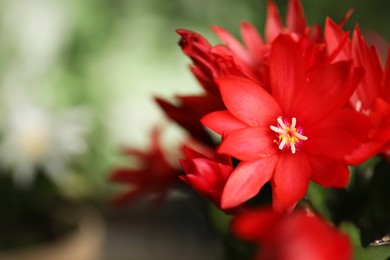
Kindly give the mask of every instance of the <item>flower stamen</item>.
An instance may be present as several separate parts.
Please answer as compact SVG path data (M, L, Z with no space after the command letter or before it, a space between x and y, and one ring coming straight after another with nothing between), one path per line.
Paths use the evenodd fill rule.
M286 147L291 149L292 154L295 154L297 149L301 143L303 141L308 140L308 137L304 135L301 128L296 129L296 119L294 116L291 120L291 125L286 119L284 122L282 117L277 117L278 126L274 126L272 125L271 124L270 129L276 133L278 137L278 140L274 140L274 142L278 144L278 148L281 150L285 149Z

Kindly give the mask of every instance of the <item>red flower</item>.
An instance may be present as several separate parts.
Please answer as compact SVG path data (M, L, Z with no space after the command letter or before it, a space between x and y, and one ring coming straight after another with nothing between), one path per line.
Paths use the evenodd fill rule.
M354 31L352 42L352 57L355 64L364 68L366 72L362 80L351 99L352 106L360 113L368 117L371 122L372 127L369 132L365 141L361 143L354 153L347 157L349 163L354 164L360 164L380 152L386 152L390 143L390 52L388 55L385 69L382 67L382 63L375 47L370 48L364 39L358 27Z
M177 96L174 104L156 97L157 102L169 118L173 120L189 132L191 136L206 144L213 145L212 140L200 123L200 118L211 112L224 109L216 79L223 76L244 76L255 81L267 89L269 84L268 62L271 44L279 34L288 34L300 45L301 49L307 51L306 63L313 64L323 61L326 54L325 45L322 40L320 26L307 27L300 0L289 0L285 27L282 22L277 7L273 1L268 1L268 11L265 34L266 42L250 23L241 23L241 33L244 42L244 46L228 32L221 27L213 26L213 30L223 43L213 46L203 37L197 33L181 29L176 31L181 37L179 44L184 52L193 62L190 67L192 72L202 86L206 93L198 96Z
M152 142L150 151L144 152L136 149L128 148L123 150L124 155L138 158L142 168L136 169L124 167L112 170L109 181L126 184L130 186L130 190L113 199L113 203L118 206L120 206L137 198L143 195L155 195L153 202L158 202L162 201L168 191L177 179L177 177L181 172L180 170L173 167L169 164L164 156L159 143L159 132L158 128L154 128L152 133L151 140Z
M332 227L321 218L311 212L300 210L286 215L277 213L269 208L262 208L247 212L237 215L233 220L231 224L232 231L239 237L245 240L259 243L261 247L257 253L255 259L264 260L330 260L348 260L352 259L352 251L351 244L347 236Z
M174 121L189 132L190 135L195 139L207 145L213 145L213 141L209 134L204 128L204 126L200 123L200 119L205 115L211 112L219 110L224 108L221 98L210 93L207 93L202 95L196 96L195 95L189 96L177 96L176 98L177 104L172 104L162 99L158 98L155 99L158 104L168 117Z
M219 37L223 44L229 48L229 53L236 64L240 67L243 74L249 78L259 83L266 83L268 80L266 72L266 67L269 54L269 45L263 41L260 35L250 23L241 23L241 34L244 42L244 46L229 33L229 32L222 28L217 26L213 26L212 29L217 36Z
M272 0L268 2L268 14L266 19L265 34L268 43L272 43L280 34L289 34L304 50L308 46L312 44L322 42L321 30L318 24L317 26L309 27L306 24L306 20L304 14L302 5L300 0L289 0L287 9L286 22L286 26L284 26L280 17L278 8L277 7Z
M238 77L224 77L217 80L227 110L214 112L203 118L203 124L219 134L227 134L218 151L232 156L242 161L228 179L222 197L222 208L234 207L255 196L266 182L270 181L273 189L273 206L277 211L292 210L300 199L305 195L310 180L326 187L345 187L349 179L349 169L342 159L357 146L366 133L365 118L350 109L343 108L349 99L361 77L361 69L351 69L350 62L340 62L323 66L315 70L306 71L302 54L298 45L290 37L281 35L273 43L270 59L270 82L271 94L252 81Z
M307 26L303 11L303 8L300 0L290 0L288 4L286 19L286 25L284 26L277 7L274 1L268 1L267 10L267 14L265 30L265 42L261 36L251 24L246 22L241 24L241 34L244 44L242 44L223 28L215 26L211 28L220 39L230 50L235 63L239 65L244 75L267 88L269 80L267 72L268 60L270 53L270 48L273 41L281 34L289 35L300 45L301 49L316 55L310 55L310 58L318 59L325 55L326 51L321 34L321 29L319 25L312 27ZM313 63L315 60L308 60L307 63Z
M190 68L192 72L205 90L209 93L219 96L219 91L214 79L224 75L241 75L241 70L233 60L230 50L225 47L226 46L220 45L212 46L204 37L194 32L187 30L180 29L176 31L181 37L179 44L181 46L182 50L193 62Z
M350 33L349 31L344 32L341 25L335 23L329 18L327 18L325 24L325 40L327 48L328 62L334 62L348 60L352 59L351 49L351 45L349 37Z
M191 136L205 144L212 145L212 140L200 122L201 117L211 112L224 109L219 90L215 82L215 78L225 75L241 75L241 71L233 61L227 50L224 46L212 46L205 38L198 34L187 30L176 30L181 36L179 43L184 53L189 56L192 60L191 70L207 93L197 96L193 95L189 96L176 96L176 104L172 104L159 98L156 99L158 104L169 117L189 132Z
M390 150L390 56L388 55L385 68L382 67L382 63L375 47L368 46L361 33L358 27L355 28L352 40L349 38L350 32L348 31L344 32L340 26L328 19L326 24L325 37L330 55L329 61L347 60L351 60L355 66L364 68L365 73L355 92L350 99L350 103L354 109L369 119L371 124L371 128L365 139L354 152L346 157L347 163L357 165L369 159L376 154L381 153L387 155Z
M216 155L215 158L211 158L188 148L183 148L188 159L180 161L186 174L178 177L191 186L200 194L213 202L216 206L220 207L221 197L224 186L233 169L231 159L229 156L220 155Z

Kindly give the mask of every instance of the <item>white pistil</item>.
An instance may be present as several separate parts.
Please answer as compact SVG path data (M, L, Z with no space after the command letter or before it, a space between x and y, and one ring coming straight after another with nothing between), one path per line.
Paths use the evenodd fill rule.
M274 140L274 142L278 144L278 148L282 151L285 147L289 147L291 150L292 154L295 154L297 149L297 145L302 141L308 140L308 137L303 135L301 131L302 130L297 130L296 125L296 119L294 116L291 120L291 124L289 124L287 120L284 122L282 117L277 117L278 126L270 126L271 130L278 134L278 140Z
M278 117L277 121L282 128L285 129L286 127L282 119L282 117Z
M296 131L293 129L295 129L296 125L296 119L294 116L292 119L292 123L291 123L290 128L292 131Z
M357 112L361 112L360 111L362 107L362 102L359 100L358 100L355 105L355 109Z
M296 132L294 132L294 137L295 135L298 139L303 140L307 140L308 138L308 137Z
M292 142L290 145L291 151L294 155L296 152L295 143Z
M283 138L279 145L279 149L282 150L286 144L287 143L286 138Z
M275 132L282 134L286 134L286 130L273 126L270 126L271 130L273 130Z

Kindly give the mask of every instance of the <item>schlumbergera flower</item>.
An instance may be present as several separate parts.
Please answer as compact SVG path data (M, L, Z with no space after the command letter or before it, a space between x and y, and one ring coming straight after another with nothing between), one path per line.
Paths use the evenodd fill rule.
M189 56L192 60L191 70L205 91L202 95L178 96L176 98L177 104L172 104L160 98L155 98L159 105L169 117L180 125L190 133L192 137L206 144L212 145L213 143L210 136L201 124L200 119L205 115L213 111L225 109L217 86L215 82L215 78L225 75L241 75L240 70L229 55L226 55L227 48L221 45L216 46L212 46L205 38L198 34L187 30L176 30L181 36L179 43L184 53Z
M321 27L318 25L310 27L306 25L306 20L303 12L303 8L300 0L289 0L287 9L286 22L284 26L278 8L273 1L268 1L267 6L267 14L265 28L265 39L263 39L253 26L247 22L241 23L241 35L244 44L242 44L223 28L214 25L212 29L222 42L225 45L229 48L228 54L233 57L234 62L238 64L245 76L267 87L269 80L267 70L268 60L270 53L270 48L273 41L281 34L290 35L294 41L298 43L301 49L312 54L305 56L311 58L306 60L307 63L314 64L323 60L326 55L326 50L321 33Z
M223 189L233 169L232 162L230 156L222 155L217 154L213 156L207 156L186 147L184 149L187 159L183 160L180 160L182 166L186 174L178 177L191 186L199 193L206 198L212 201L216 206L221 207L221 198Z
M223 28L215 26L211 28L223 43L213 46L202 36L192 31L180 29L176 31L181 37L179 44L183 51L192 61L190 69L205 91L202 95L177 96L174 104L157 97L157 102L167 115L184 128L196 139L206 144L213 144L210 137L199 122L204 115L225 108L221 99L220 93L215 80L222 76L231 75L244 76L257 82L265 87L269 86L268 61L271 43L280 34L288 34L307 52L314 55L305 55L312 58L305 62L313 64L325 56L326 49L320 34L321 30L319 26L307 27L300 0L289 0L286 24L284 27L277 7L273 1L268 1L268 12L266 20L265 41L251 24L246 22L241 24L241 34L244 42L244 46Z
M347 157L348 161L352 164L358 164L362 163L378 153L385 153L390 151L390 53L388 55L385 67L383 68L381 60L375 47L370 47L365 41L359 28L356 27L353 34L352 40L344 44L340 56L350 53L353 61L356 66L364 67L365 71L365 75L352 96L350 102L354 109L368 118L371 122L371 128L366 138L352 154ZM341 42L340 38L335 38L336 43Z
M233 220L231 224L232 231L241 239L257 243L261 246L254 259L263 260L267 260L271 259L276 260L348 260L352 259L352 249L351 244L347 236L328 224L325 220L311 212L301 209L296 211L291 214L281 214L274 211L270 208L259 208L259 209L247 211L236 216Z
M225 186L222 197L222 208L234 207L255 196L266 182L271 181L273 193L273 205L275 210L280 211L292 210L300 199L305 195L310 180L326 187L345 187L349 180L349 170L343 158L354 150L366 134L368 123L364 117L352 110L344 107L347 103L362 75L361 69L351 67L351 62L340 62L322 66L316 69L306 70L304 59L299 45L288 36L280 35L273 43L269 62L270 80L270 94L261 86L250 80L240 77L223 77L217 80L227 110L214 112L201 119L203 124L218 134L227 134L219 148L218 152L230 155L241 161L231 175Z
M167 194L168 190L172 187L176 180L178 175L182 173L181 169L176 168L169 163L163 153L159 139L160 131L157 127L153 129L151 137L151 147L149 151L143 151L131 148L126 148L122 151L124 155L137 158L141 164L139 168L121 167L112 170L109 177L112 182L120 183L128 185L128 191L125 192L113 199L113 203L118 206L121 206L142 196L149 195L155 195L152 201L156 203L161 202Z
M348 59L352 60L353 64L364 68L365 73L350 100L350 104L355 110L368 118L371 123L371 128L365 139L353 153L347 157L348 163L356 165L362 163L378 153L388 154L390 150L390 58L389 53L384 68L382 62L377 50L374 46L370 47L366 42L358 26L354 30L352 39L350 39L350 32L342 30L341 25L336 25L328 19L326 25L325 38L329 51L333 51L335 61Z

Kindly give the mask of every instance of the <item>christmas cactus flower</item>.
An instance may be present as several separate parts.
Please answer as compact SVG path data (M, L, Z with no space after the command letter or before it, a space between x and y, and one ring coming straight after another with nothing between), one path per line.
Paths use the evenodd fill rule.
M273 206L276 211L290 211L306 193L310 180L326 187L345 187L349 179L349 171L347 165L343 160L345 156L352 152L366 135L367 127L366 118L352 110L345 107L362 75L361 69L353 69L350 62L339 62L322 66L316 69L306 70L303 56L299 45L288 36L280 35L273 43L269 62L270 80L270 94L261 86L246 78L231 76L217 79L226 110L214 112L202 118L203 124L218 134L227 134L217 152L230 155L241 161L232 173L227 182L222 195L222 208L235 207L255 196L266 182L270 181L273 189Z
M263 260L271 259L276 260L348 260L352 259L352 246L347 236L328 224L325 220L309 211L300 209L290 214L281 214L274 211L270 208L264 207L238 214L232 221L231 226L233 233L243 240L259 243L260 247L254 259Z
M359 164L364 162L379 153L388 153L390 150L390 53L388 54L385 67L383 68L381 60L375 47L370 47L364 39L358 27L356 27L353 35L351 47L352 47L352 58L356 65L364 67L366 72L361 82L358 86L350 101L353 107L360 113L368 117L371 122L372 127L368 133L367 137L351 155L347 157L348 161L352 164Z
M120 167L113 169L110 173L109 180L113 182L129 185L129 190L121 194L113 199L114 205L121 206L128 202L132 201L139 197L147 195L156 195L152 201L152 202L157 203L162 201L171 187L172 187L181 171L170 164L165 157L159 142L159 130L157 127L153 129L151 137L151 149L146 152L136 149L130 148L126 148L122 151L124 155L137 158L141 164L140 168Z
M183 148L188 159L180 160L182 166L186 174L178 177L190 185L200 194L211 201L217 206L220 207L221 198L223 189L233 169L231 159L229 156L220 155L216 155L212 158L188 148Z
M348 31L344 32L339 24L337 25L328 19L326 27L326 40L329 51L333 51L333 57L334 61L341 60L351 60L355 66L364 67L365 73L361 81L358 85L350 100L351 105L355 110L368 118L371 123L371 127L365 139L354 152L346 157L348 163L355 165L361 164L375 155L379 153L387 154L389 150L390 132L390 58L389 53L388 55L385 66L382 66L382 62L377 50L374 46L370 47L364 39L362 34L358 26L354 29L352 40L349 38L350 32Z
M224 53L228 50L222 46L212 46L205 38L198 34L187 30L176 30L181 37L179 44L185 54L194 62L190 67L192 72L203 88L205 92L200 95L176 96L176 100L173 104L160 98L155 98L158 104L169 118L176 122L190 133L192 137L205 144L212 145L213 143L211 138L200 122L200 119L205 115L213 111L224 109L219 90L214 79L224 75L242 75L241 71L238 66L234 63L231 56Z
M268 67L268 62L272 43L281 34L290 36L294 41L298 43L301 49L308 53L306 63L313 65L317 63L325 61L326 53L325 45L323 39L320 25L311 26L307 26L302 5L300 0L290 0L287 7L286 22L284 25L280 16L278 8L273 1L268 1L267 6L267 14L265 28L265 35L264 40L251 23L245 22L241 23L241 36L244 44L242 44L223 28L214 25L212 29L225 46L229 48L227 54L233 57L234 62L239 65L243 74L250 79L267 87L269 82Z
M209 145L213 145L212 139L199 122L204 115L214 111L225 109L216 80L220 77L233 75L246 77L260 84L265 88L269 88L269 81L268 64L272 42L281 34L290 36L305 53L305 63L312 66L326 62L327 53L319 25L310 27L306 25L302 4L300 0L290 0L287 7L286 24L282 22L278 8L273 1L268 1L265 34L264 40L254 26L247 22L241 23L241 34L244 45L222 27L213 26L212 29L222 43L214 46L199 34L185 29L180 29L176 31L181 37L179 43L182 50L192 61L190 68L205 92L200 95L176 96L173 103L160 98L155 98L158 104L168 117L184 128L197 140Z

